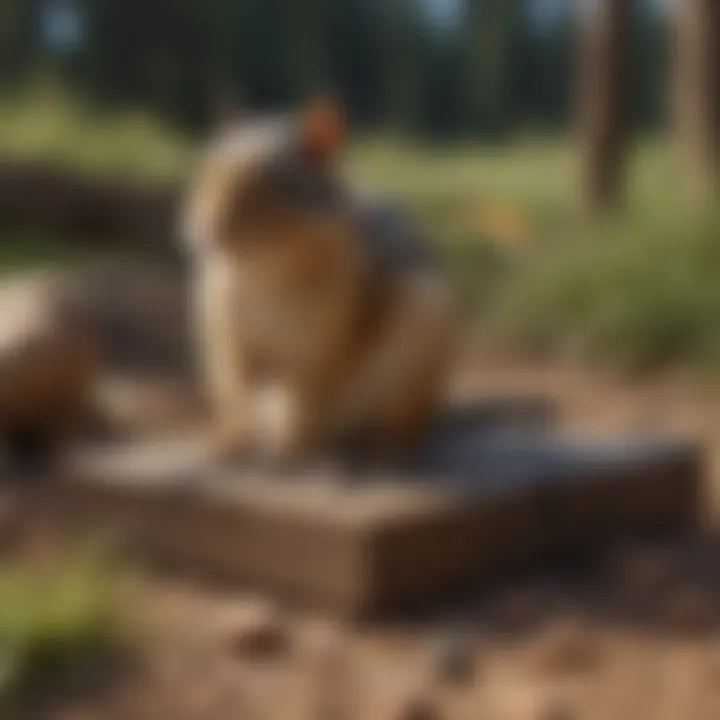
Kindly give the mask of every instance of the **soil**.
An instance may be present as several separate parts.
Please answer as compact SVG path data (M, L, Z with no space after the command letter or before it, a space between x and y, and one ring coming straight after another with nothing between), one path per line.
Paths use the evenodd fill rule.
M177 580L148 579L136 601L140 619L155 628L139 668L93 696L78 696L31 709L21 720L300 720L340 719L377 720L418 717L505 720L712 720L720 717L720 568L716 562L719 547L711 528L720 468L720 420L715 393L673 376L640 381L598 375L575 367L511 361L479 349L469 352L457 388L463 394L544 393L558 403L561 427L574 435L663 432L700 439L708 451L708 525L700 535L640 546L608 549L606 557L583 568L539 569L422 620L363 628L332 626L322 619L281 610L274 616L286 638L264 654L238 652L238 633L247 631L248 611L264 599L201 587Z

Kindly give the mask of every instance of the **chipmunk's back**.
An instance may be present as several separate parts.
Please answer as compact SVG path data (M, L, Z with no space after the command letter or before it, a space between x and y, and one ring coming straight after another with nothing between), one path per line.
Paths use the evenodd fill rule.
M418 224L400 204L386 197L367 191L357 191L352 197L352 213L358 229L357 236L370 259L375 270L386 276L399 276L420 271L433 272L439 271L440 263L431 243Z

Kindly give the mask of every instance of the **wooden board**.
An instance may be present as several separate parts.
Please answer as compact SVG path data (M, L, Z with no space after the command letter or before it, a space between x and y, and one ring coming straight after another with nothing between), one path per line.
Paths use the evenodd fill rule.
M629 533L687 529L697 522L701 471L699 450L690 444L660 440L611 440L589 444L566 442L549 432L545 422L513 423L471 413L458 415L437 432L435 441L403 471L378 470L352 483L337 469L320 467L278 476L238 469L210 467L191 437L86 448L73 457L60 480L17 490L28 515L70 530L97 529L119 533L141 556L171 563L184 571L255 586L288 599L356 618L415 608L481 582L510 566L566 549L587 549Z

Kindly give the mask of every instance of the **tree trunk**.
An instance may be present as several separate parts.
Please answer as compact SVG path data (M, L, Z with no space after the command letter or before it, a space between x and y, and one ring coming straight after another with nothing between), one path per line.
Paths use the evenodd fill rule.
M712 201L720 183L720 4L715 0L680 0L677 10L677 31L674 104L677 136L689 190L694 201L704 203Z
M635 6L634 0L594 0L593 5L582 16L581 66L577 91L581 150L580 187L583 210L592 215L603 214L615 208L621 199L624 174L624 164L629 126L629 99L633 25Z

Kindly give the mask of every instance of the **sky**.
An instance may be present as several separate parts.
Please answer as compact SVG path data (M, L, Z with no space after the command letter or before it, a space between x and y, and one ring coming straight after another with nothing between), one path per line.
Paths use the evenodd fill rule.
M541 25L551 24L568 4L576 0L534 0L530 7L536 22ZM456 17L459 0L421 0L426 7L429 14L441 24L451 24ZM672 6L676 0L645 0L662 8L666 9Z
M456 16L459 4L459 0L420 0L424 3L429 14L439 22L443 24L452 22ZM542 23L551 22L558 14L567 0L536 0L531 6L533 14L538 22Z
M66 51L76 47L82 36L82 25L78 13L74 11L71 4L65 0L51 0L46 6L44 17L44 33L47 41L54 50L60 52Z

